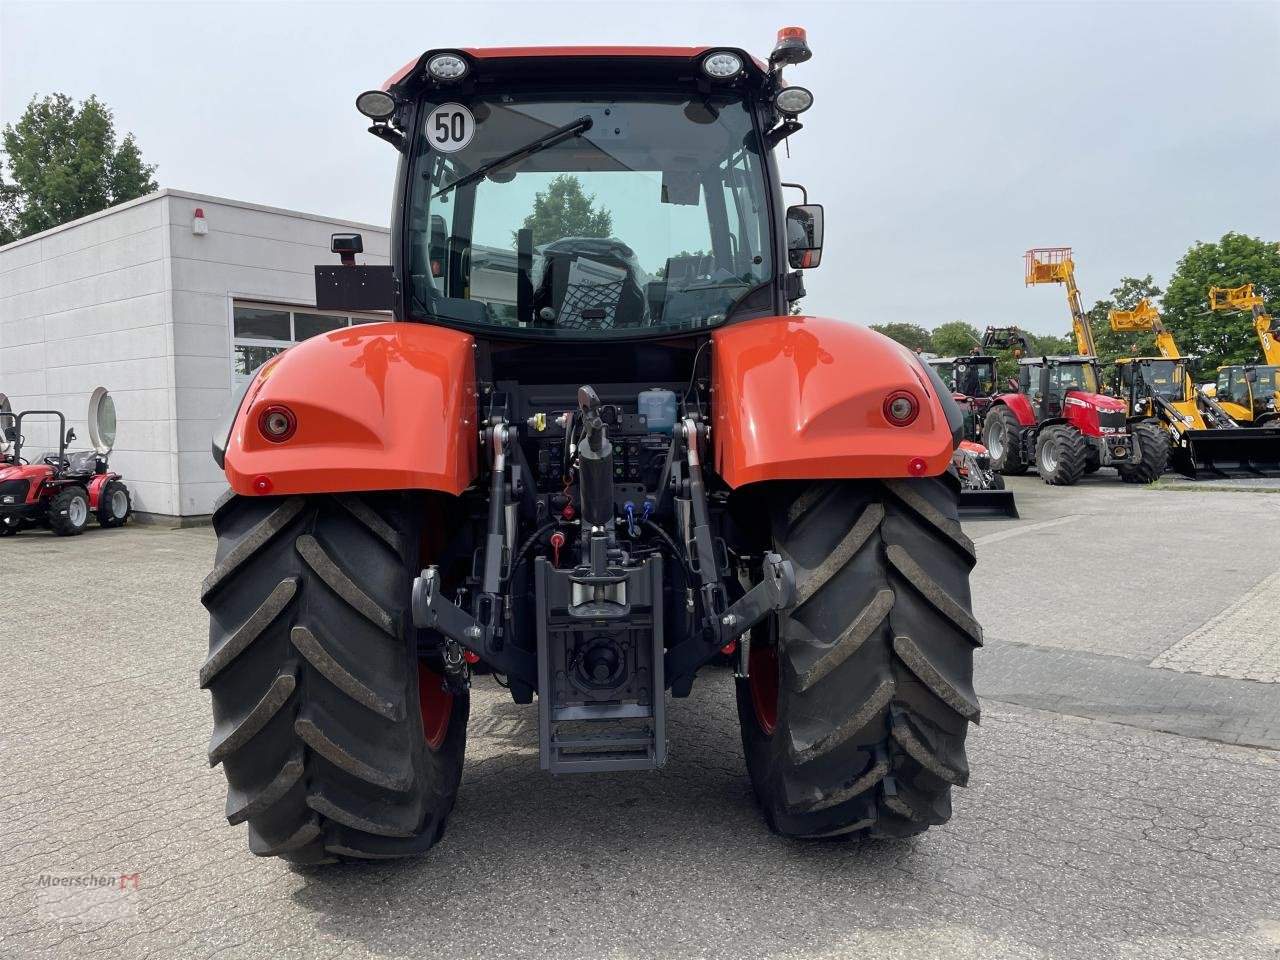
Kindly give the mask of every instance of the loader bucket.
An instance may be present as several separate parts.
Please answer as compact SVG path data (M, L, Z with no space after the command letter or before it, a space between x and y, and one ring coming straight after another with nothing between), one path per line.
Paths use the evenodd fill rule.
M992 489L984 490L963 488L961 492L959 502L959 516L961 520L990 519L1016 519L1020 517L1014 498L1013 491L1008 489Z
M1232 429L1188 430L1184 436L1184 444L1174 447L1170 464L1177 472L1190 479L1208 479L1238 477L1280 477L1280 430L1260 428L1239 428Z

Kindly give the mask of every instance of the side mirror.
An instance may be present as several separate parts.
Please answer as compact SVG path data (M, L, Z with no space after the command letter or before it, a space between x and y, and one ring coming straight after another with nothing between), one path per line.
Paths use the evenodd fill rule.
M794 269L814 268L820 265L823 242L823 207L818 204L801 204L788 207L786 218L787 243L789 264Z
M76 438L76 434L74 428L68 428L65 439L65 443L68 447Z
M4 436L7 442L16 442L18 435L16 426L9 426L4 429Z
M340 255L342 264L346 266L355 266L355 255L363 252L362 234L356 233L336 233L331 235L331 252L335 253Z

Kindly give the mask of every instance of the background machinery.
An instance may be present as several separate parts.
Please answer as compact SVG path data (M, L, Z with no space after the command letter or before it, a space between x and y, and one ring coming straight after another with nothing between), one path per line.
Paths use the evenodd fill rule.
M1182 356L1171 332L1163 324L1154 305L1144 298L1133 310L1110 310L1109 323L1116 332L1154 332L1158 357L1117 358L1115 370L1115 393L1128 404L1130 419L1151 417L1162 423L1171 441L1171 466L1186 477L1273 473L1280 468L1280 433L1241 428L1223 406L1197 389L1192 376L1196 369L1194 358Z
M998 391L997 357L976 353L952 357L931 357L926 360L950 390L964 417L964 439L957 448L953 460L962 483L960 514L963 519L1015 518L1019 516L1012 491L1005 489L1003 477L993 468L988 450L980 441L983 420L992 398Z
M99 387L91 397L89 419L92 450L68 451L67 447L76 437L75 430L66 428L66 418L60 411L34 410L12 413L5 398L0 394L0 537L12 536L26 528L43 527L60 536L80 535L94 518L103 529L124 526L132 512L130 492L120 475L109 469L108 456L115 441L115 417L113 401L105 389ZM53 417L58 422L57 448L28 459L24 450L23 426L33 417Z
M536 702L540 766L552 774L656 770L667 758L666 698L688 696L701 667L732 653L745 767L767 822L785 836L906 836L949 818L952 787L967 782L966 729L979 718L971 661L983 634L971 611L972 544L957 524L958 481L950 467L964 424L948 389L910 351L862 326L789 312L822 254L822 207L785 203L773 149L797 132L813 94L782 81L782 70L811 56L802 30L785 28L767 61L733 48L431 49L356 102L374 134L399 152L389 267L357 265L358 235L333 238L345 264L316 267L318 307L391 310L395 319L313 337L272 358L250 381L214 437L214 455L232 488L212 514L218 553L201 595L210 615L209 657L199 673L214 710L208 761L226 771L228 822L247 824L251 851L304 864L418 854L438 841L457 794L464 756L472 663L484 663L519 705ZM567 177L613 218L604 238L533 215L530 198Z
M1211 287L1209 297L1210 308L1214 311L1249 311L1264 359L1261 364L1228 365L1218 368L1215 396L1235 420L1249 426L1280 425L1280 338L1280 322L1265 311L1264 297L1256 294L1252 283L1233 288Z
M1037 248L1026 251L1025 284L1060 283L1065 285L1079 354L1072 356L1019 358L1019 390L996 397L986 417L983 438L996 469L1005 474L1023 474L1033 462L1045 483L1068 486L1102 466L1114 466L1125 482L1150 482L1160 475L1167 464L1169 444L1161 425L1147 417L1130 422L1124 402L1102 394L1093 334L1081 304L1070 248Z

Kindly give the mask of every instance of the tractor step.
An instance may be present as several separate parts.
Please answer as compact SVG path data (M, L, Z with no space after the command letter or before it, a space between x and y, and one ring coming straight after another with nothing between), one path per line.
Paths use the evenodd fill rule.
M666 733L661 559L653 556L642 565L609 569L606 576L593 575L589 568L559 569L542 557L535 561L538 627L539 743L541 768L555 774L657 769L666 761Z

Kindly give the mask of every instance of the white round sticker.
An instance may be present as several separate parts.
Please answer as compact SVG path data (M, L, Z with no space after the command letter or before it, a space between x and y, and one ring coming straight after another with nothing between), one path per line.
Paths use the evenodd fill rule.
M436 106L427 117L425 130L428 141L435 150L444 153L454 153L464 148L470 143L475 131L475 120L473 115L466 107L456 103L447 103Z

